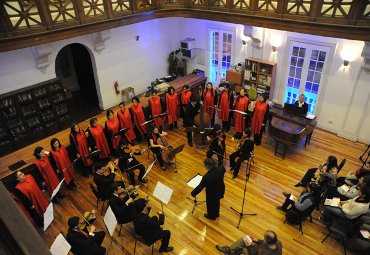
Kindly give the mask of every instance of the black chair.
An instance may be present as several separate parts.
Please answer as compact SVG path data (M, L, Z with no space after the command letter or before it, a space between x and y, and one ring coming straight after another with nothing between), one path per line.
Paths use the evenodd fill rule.
M339 173L344 166L346 162L346 158L344 158L341 162L338 167L338 175Z
M344 253L346 255L346 246L347 236L349 232L351 229L351 222L347 221L337 218L338 219L334 219L328 227L329 232L326 236L322 241L321 243L323 243L331 234L335 234L334 235L339 242L343 245Z
M105 201L106 203L107 199L102 199L96 187L91 183L89 183L91 189L97 200L97 209L100 201L102 201L103 202L101 210L101 215L103 215L103 209L104 211Z
M311 215L313 211L316 206L316 204L312 204L310 208L306 209L307 210L302 213L295 210L293 208L289 210L289 213L293 214L295 218L296 218L298 222L295 224L299 226L299 229L302 235L303 235L303 228L302 223L308 216L309 218L311 223L313 222L312 219L312 215ZM288 218L286 217L283 223L284 224L285 224Z
M143 237L135 232L133 232L133 234L135 241L134 250L134 254L136 253L136 249L137 241L141 242L142 243L148 247L152 247L152 255L154 251L154 247L155 243L150 243L146 241Z

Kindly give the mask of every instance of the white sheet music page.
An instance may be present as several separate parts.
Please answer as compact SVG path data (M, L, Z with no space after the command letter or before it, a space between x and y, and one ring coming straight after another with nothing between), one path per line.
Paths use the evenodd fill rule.
M53 220L54 219L53 210L53 205L51 202L46 209L45 213L44 214L44 231L46 231L46 230L49 226Z
M187 185L192 188L194 189L195 188L199 185L202 179L202 175L198 174L195 176L187 182Z
M51 244L50 252L54 255L67 255L69 252L71 248L70 244L67 241L61 233L60 233L54 241L52 245Z
M158 181L153 193L153 196L160 200L162 202L166 204L168 204L171 198L173 191L173 190L165 185L159 181Z
M51 197L52 200L54 197L59 191L63 182L64 182L65 178L64 177L61 181L53 191Z
M117 225L117 220L110 206L109 206L104 216L104 222L107 228L110 235L113 236L115 229Z

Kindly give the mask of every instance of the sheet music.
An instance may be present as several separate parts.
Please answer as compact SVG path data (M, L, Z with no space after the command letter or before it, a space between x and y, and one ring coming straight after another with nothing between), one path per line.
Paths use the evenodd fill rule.
M349 187L349 186L345 184L339 187L345 192L348 192L350 188Z
M150 172L154 165L156 161L155 159L148 167L143 177L143 178L147 176L146 175Z
M311 114L307 114L306 117L306 118L311 119L311 120L315 118L315 115Z
M62 180L58 185L53 191L51 197L51 201L54 197L59 191L63 182L64 182L65 178L62 179Z
M187 182L187 185L192 188L194 189L195 188L199 185L201 181L203 176L199 174L198 174L195 176Z
M117 220L110 206L109 206L104 216L104 222L107 228L110 235L113 236L115 229L117 225Z
M64 237L61 233L56 237L56 238L51 246L50 251L53 255L67 255L69 252L71 248L71 246Z
M159 181L158 181L153 193L153 196L160 200L162 202L166 204L168 204L171 198L173 191L172 189L163 184Z
M368 239L370 236L370 234L368 230L360 230L361 235L365 238Z
M53 203L50 203L46 209L45 213L44 214L44 231L46 231L46 230L52 222L54 218L53 211Z
M333 197L335 198L331 199L326 199L324 203L324 205L332 206L334 207L338 207L340 202L340 198Z

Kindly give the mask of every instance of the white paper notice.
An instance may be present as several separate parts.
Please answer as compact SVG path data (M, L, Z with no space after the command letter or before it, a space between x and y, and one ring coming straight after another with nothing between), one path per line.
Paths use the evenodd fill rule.
M60 233L54 241L50 249L50 250L53 255L67 255L69 252L71 248L70 244L67 241L61 233Z
M202 176L199 174L198 174L195 176L187 182L187 185L194 189L195 188L199 185L202 179Z
M150 172L154 165L156 161L155 159L148 167L143 177L143 178Z
M105 214L104 218L104 222L111 236L113 236L113 234L117 225L117 220L110 206L109 206Z
M65 179L64 177L62 180L58 185L53 191L51 197L52 200L53 198L59 191L61 186Z
M51 202L46 209L45 213L44 214L44 231L46 231L46 230L49 226L53 220L54 219L53 210L53 205Z
M172 189L166 186L160 182L158 181L153 193L154 197L155 197L161 201L162 202L166 204L168 204L171 198L173 191Z

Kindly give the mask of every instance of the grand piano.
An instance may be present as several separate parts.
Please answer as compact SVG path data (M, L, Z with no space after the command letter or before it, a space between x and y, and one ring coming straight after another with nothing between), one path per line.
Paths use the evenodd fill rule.
M293 108L289 107L284 108L278 104L272 104L270 108L270 117L269 132L275 141L275 148L274 155L281 154L285 159L287 147L293 145L297 144L302 138L306 138L305 142L305 146L310 143L310 141L313 131L317 124L316 117L310 118L306 117L306 115L299 114L290 110ZM279 145L281 144L283 148L282 152L279 152Z

